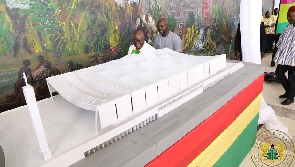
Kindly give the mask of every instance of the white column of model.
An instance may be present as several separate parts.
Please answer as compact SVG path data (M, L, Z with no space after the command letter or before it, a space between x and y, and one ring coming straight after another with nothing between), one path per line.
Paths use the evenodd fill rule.
M51 152L49 149L42 122L37 104L33 87L30 85L28 85L27 80L25 73L23 73L23 74L25 80L26 86L23 87L23 90L26 101L28 107L32 122L37 138L39 144L40 152L42 153L45 160L49 159L52 157Z

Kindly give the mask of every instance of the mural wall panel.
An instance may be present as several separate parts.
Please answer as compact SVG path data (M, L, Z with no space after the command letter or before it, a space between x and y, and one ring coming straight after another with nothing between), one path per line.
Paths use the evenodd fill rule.
M169 29L181 36L183 52L195 55L212 55L226 53L229 59L233 52L233 43L239 18L239 10L240 0L134 0L30 0L0 0L0 110L6 110L8 106L14 107L23 104L24 98L21 88L24 84L22 73L26 73L29 83L33 85L38 99L48 97L49 93L46 86L45 78L62 73L102 63L125 56L131 43L131 39L134 29L140 29L144 31L147 42L152 44L157 33L156 22L162 17L166 17L169 22Z

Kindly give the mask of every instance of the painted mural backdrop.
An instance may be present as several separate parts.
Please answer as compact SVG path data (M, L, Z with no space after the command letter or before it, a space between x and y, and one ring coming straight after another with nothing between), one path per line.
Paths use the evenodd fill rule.
M156 23L159 18L166 17L169 22L170 30L178 34L182 40L183 51L188 54L199 55L212 55L226 53L230 59L234 47L233 43L239 18L239 8L240 0L145 0L0 0L0 107L13 104L20 104L24 99L21 87L25 84L21 73L26 72L29 83L34 86L37 98L48 97L48 92L45 79L50 76L87 67L123 57L126 53L131 43L131 39L134 29L140 29L144 31L147 42L152 45L157 32Z
M287 17L287 13L288 9L292 6L295 6L295 0L281 0L279 12L278 22L276 30L276 34L280 34L283 33L284 30L289 23L288 22Z

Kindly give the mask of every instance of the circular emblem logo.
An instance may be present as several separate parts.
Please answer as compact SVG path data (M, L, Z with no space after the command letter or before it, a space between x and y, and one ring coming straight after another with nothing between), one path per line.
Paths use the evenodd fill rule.
M256 167L288 167L292 164L294 157L294 152L295 152L293 143L289 136L283 132L275 130L266 130L259 133L253 143L253 146L250 152L251 154L251 158L253 162Z

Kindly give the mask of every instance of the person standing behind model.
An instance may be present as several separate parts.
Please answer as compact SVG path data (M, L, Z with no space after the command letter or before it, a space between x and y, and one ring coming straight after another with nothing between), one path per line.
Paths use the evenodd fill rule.
M153 45L155 49L157 49L168 48L178 52L182 52L181 41L180 37L176 34L170 31L169 30L168 20L164 18L162 18L158 21L157 25L157 29L159 33L156 37Z
M277 77L281 83L286 92L278 97L281 98L287 98L280 104L284 105L288 105L294 102L295 88L295 6L293 6L289 8L287 15L287 19L289 23L282 34L281 35L277 43L277 50L276 54L274 58L274 62L278 64L275 73ZM288 70L288 78L284 75Z
M275 34L274 41L275 41L275 45L272 55L271 63L271 67L275 66L275 62L273 60L276 53L277 49L276 45L278 41L281 34ZM276 24L275 25L275 33L276 31L276 30L278 22L277 23L278 13L279 12L278 8L275 8L274 11L274 15L271 16Z
M156 49L154 48L145 41L145 39L144 32L141 30L136 30L135 32L134 30L133 37L133 45L130 46L128 51L128 55L134 55L138 54L142 51L146 51L148 50L153 51Z
M271 17L275 23L276 23L278 16L279 9L277 8L275 8L273 14L272 16L271 14Z
M266 17L264 18L263 23L264 21L265 30L267 41L266 52L271 52L272 54L273 49L272 49L274 41L275 31L275 23L273 19L273 17L271 17L270 13L268 10L265 14Z

